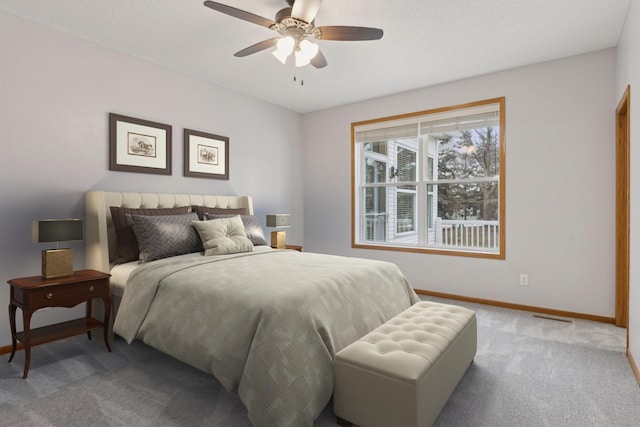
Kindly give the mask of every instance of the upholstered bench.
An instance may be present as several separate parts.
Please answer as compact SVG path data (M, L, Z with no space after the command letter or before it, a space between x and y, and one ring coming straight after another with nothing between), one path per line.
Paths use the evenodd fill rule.
M335 356L335 380L333 406L340 425L356 424L363 427L418 426L423 427L432 425L476 354L477 342L477 329L475 313L465 308L422 300L355 342L342 349Z

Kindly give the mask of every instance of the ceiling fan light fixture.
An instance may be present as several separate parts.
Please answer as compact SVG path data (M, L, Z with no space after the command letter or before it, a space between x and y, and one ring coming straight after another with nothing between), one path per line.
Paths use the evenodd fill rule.
M377 28L353 26L316 26L315 19L323 0L286 0L288 6L278 11L274 19L270 19L218 2L207 0L204 5L213 10L238 19L262 26L279 33L282 38L274 37L252 45L235 53L235 57L245 57L265 50L277 45L277 49L271 53L285 66L289 56L295 52L295 65L300 67L310 64L318 70L327 66L327 60L316 44L309 42L307 38L314 40L353 41L377 40L383 37L383 30Z
M273 56L277 58L282 64L285 64L287 59L292 52L295 46L295 41L292 36L287 36L278 40L276 46L276 51L272 52Z

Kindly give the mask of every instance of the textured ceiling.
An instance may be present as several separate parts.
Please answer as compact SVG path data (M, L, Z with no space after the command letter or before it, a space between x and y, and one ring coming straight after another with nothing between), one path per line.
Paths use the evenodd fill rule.
M267 50L241 59L234 57L234 52L278 34L269 29L216 12L203 6L203 0L0 0L0 10L25 18L211 82L302 113L474 76L616 46L630 0L324 0L316 19L316 25L346 25L375 27L384 29L383 40L350 42L318 41L329 65L319 70L309 66L300 69L279 63ZM271 19L287 3L283 0L220 0L219 2Z

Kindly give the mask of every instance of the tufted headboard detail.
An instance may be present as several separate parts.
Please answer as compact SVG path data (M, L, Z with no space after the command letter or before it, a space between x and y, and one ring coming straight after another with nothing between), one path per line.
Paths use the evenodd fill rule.
M250 214L254 214L251 196L237 196L159 193L119 192L97 191L90 191L85 194L85 204L86 208L85 219L85 250L86 268L107 272L110 272L110 264L117 256L117 248L116 235L111 216L110 206L133 208L169 208L196 205L228 209L235 208L247 208Z

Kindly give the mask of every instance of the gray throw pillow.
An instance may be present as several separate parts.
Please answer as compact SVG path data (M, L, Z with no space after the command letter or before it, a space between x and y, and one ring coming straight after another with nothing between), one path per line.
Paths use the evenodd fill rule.
M131 215L133 229L137 239L140 253L139 260L143 262L189 253L202 251L202 244L197 232L193 226L193 221L198 219L197 213L190 213L183 215L149 216Z
M197 230L201 238L204 249L204 256L228 254L253 251L253 244L246 236L242 221L239 215L229 218L223 218L204 221L194 221L193 223Z
M256 217L252 215L240 215L245 231L246 235L252 242L254 246L267 245L267 243L262 227L260 223ZM208 220L223 218L229 218L235 215L223 215L219 214L205 213L203 219Z

